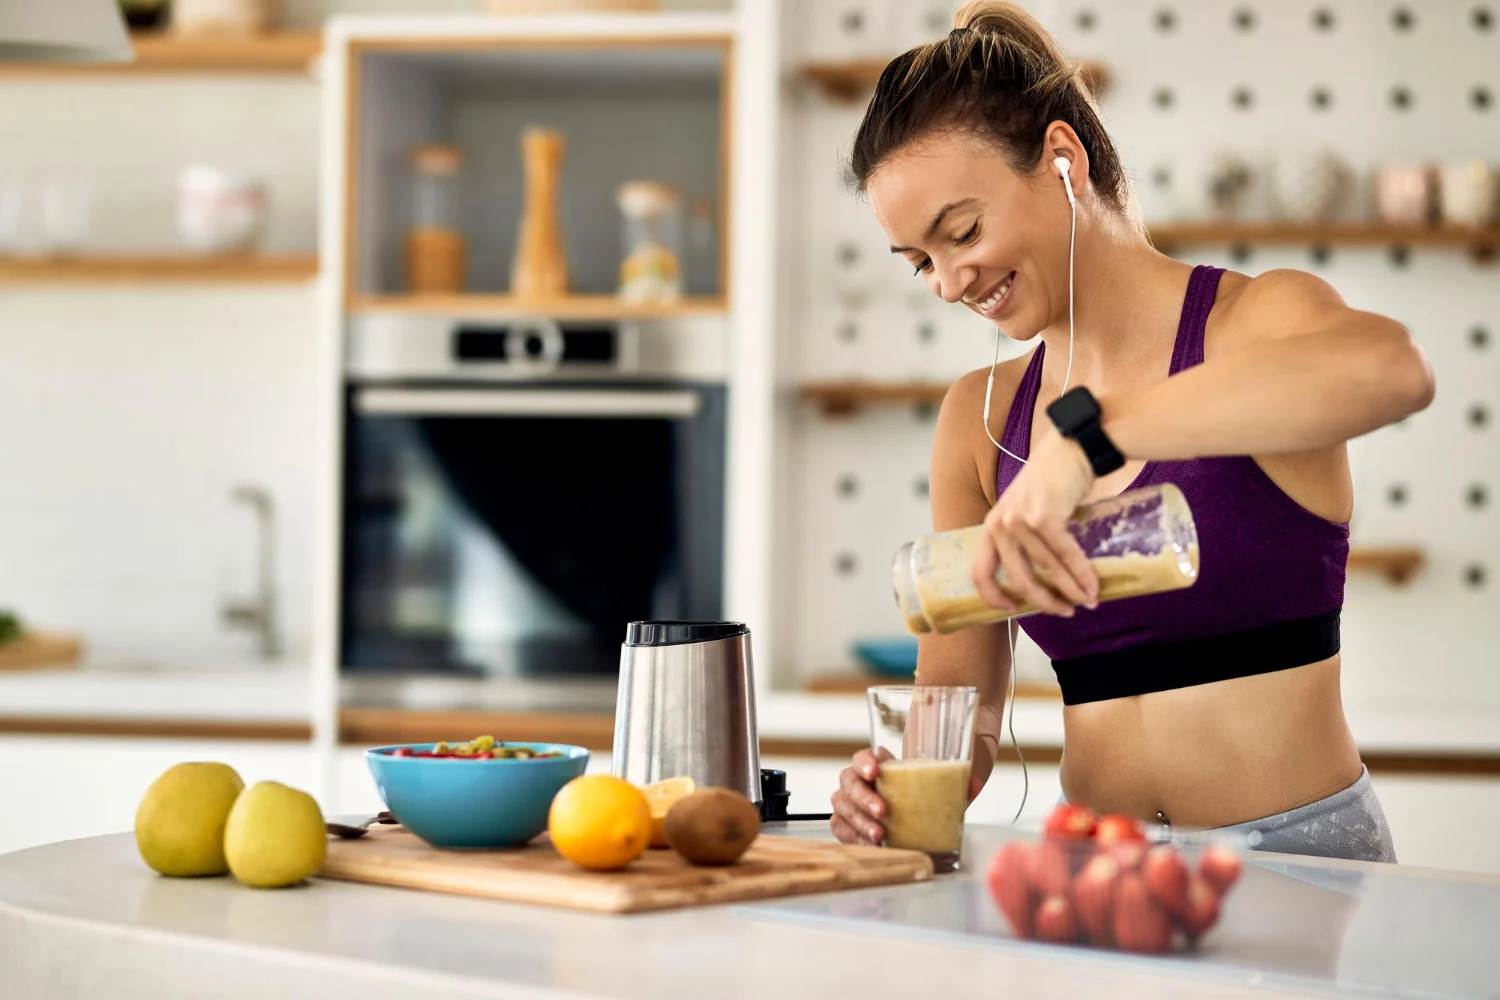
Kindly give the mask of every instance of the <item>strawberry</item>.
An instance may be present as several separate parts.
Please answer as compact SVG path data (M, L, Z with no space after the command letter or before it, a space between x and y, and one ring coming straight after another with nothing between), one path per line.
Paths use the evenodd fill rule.
M1217 922L1220 914L1220 906L1219 895L1209 883L1201 876L1195 875L1188 882L1185 897L1185 907L1180 916L1180 923L1190 942L1194 942Z
M1134 842L1144 842L1146 838L1141 824L1133 817L1122 814L1111 814L1098 819L1093 836L1101 845L1110 846L1121 843Z
M1068 894L1072 877L1071 853L1067 844L1057 840L1042 842L1031 847L1028 872L1031 886L1040 897Z
M1029 855L1028 845L1018 842L1012 842L1004 845L993 858L987 874L987 884L995 905L1006 918L1017 937L1030 937L1032 933L1033 894L1028 879Z
M1239 877L1243 867L1242 861L1233 850L1218 844L1213 844L1206 849L1199 863L1199 872L1212 888L1222 897Z
M1114 846L1112 854L1122 871L1136 871L1142 866L1148 849L1146 844L1137 842L1128 842Z
M1190 872L1189 867L1175 848L1165 844L1149 849L1142 865L1142 872L1148 888L1154 897L1171 916L1180 917L1187 905L1187 889Z
M1161 953L1170 949L1172 938L1172 926L1168 915L1153 899L1142 876L1134 872L1126 872L1120 876L1116 886L1113 927L1115 945L1122 950L1144 953Z
M1112 928L1114 893L1119 871L1118 863L1108 853L1100 853L1093 856L1074 880L1072 894L1079 921L1092 944L1107 947L1113 942Z
M1043 828L1045 835L1049 837L1064 837L1078 839L1086 839L1093 835L1097 818L1092 811L1084 807L1065 803L1056 807L1048 817Z
M1065 896L1051 895L1044 898L1036 910L1034 917L1035 937L1040 940L1058 944L1066 944L1076 942L1078 935L1078 922L1073 906Z

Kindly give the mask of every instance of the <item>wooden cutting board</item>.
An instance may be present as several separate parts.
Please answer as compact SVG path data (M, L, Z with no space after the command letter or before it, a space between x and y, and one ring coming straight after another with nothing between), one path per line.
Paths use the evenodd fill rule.
M756 900L851 888L924 881L932 877L931 860L922 852L847 845L762 835L736 864L724 867L694 867L671 850L651 850L620 872L587 872L561 857L543 837L520 850L456 851L434 849L400 827L375 828L362 839L331 840L321 877L606 913L627 913Z
M76 665L82 654L82 642L78 637L64 634L53 634L29 632L16 639L0 644L0 670L20 670L47 667L67 667Z

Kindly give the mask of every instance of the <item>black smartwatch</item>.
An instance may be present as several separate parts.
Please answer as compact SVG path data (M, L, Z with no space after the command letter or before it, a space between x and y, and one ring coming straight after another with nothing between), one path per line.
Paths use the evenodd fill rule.
M1096 476L1102 477L1124 466L1125 458L1103 430L1100 420L1101 410L1095 398L1087 388L1079 386L1067 392L1047 407L1047 413L1060 435L1075 440L1081 446Z

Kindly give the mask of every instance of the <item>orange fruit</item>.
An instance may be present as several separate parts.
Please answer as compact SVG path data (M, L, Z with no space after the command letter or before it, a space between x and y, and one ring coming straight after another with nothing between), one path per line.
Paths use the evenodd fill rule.
M650 809L652 821L652 829L649 843L652 848L669 848L665 833L665 819L668 812L677 802L696 791L696 782L690 777L683 776L666 779L646 785L642 789Z
M629 782L607 775L586 775L572 780L556 794L549 811L548 830L553 844L561 856L586 869L605 871L622 869L643 853L651 837L652 818L645 794Z

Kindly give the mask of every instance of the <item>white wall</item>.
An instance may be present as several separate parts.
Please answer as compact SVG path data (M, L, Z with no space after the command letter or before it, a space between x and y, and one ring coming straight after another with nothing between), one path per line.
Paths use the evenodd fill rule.
M235 660L253 655L252 637L224 630L217 621L220 602L253 591L255 542L250 511L229 501L232 485L249 482L269 489L278 507L279 586L291 653L306 646L312 471L305 425L312 405L314 302L310 286L0 287L0 604L14 608L38 628L79 632L98 659ZM175 175L190 162L261 172L272 192L268 250L314 249L318 90L310 78L69 78L0 80L0 181L31 185L22 226L23 249L34 249L40 237L35 191L41 178L57 172L84 179L93 186L90 251L173 251L182 248L174 226Z

